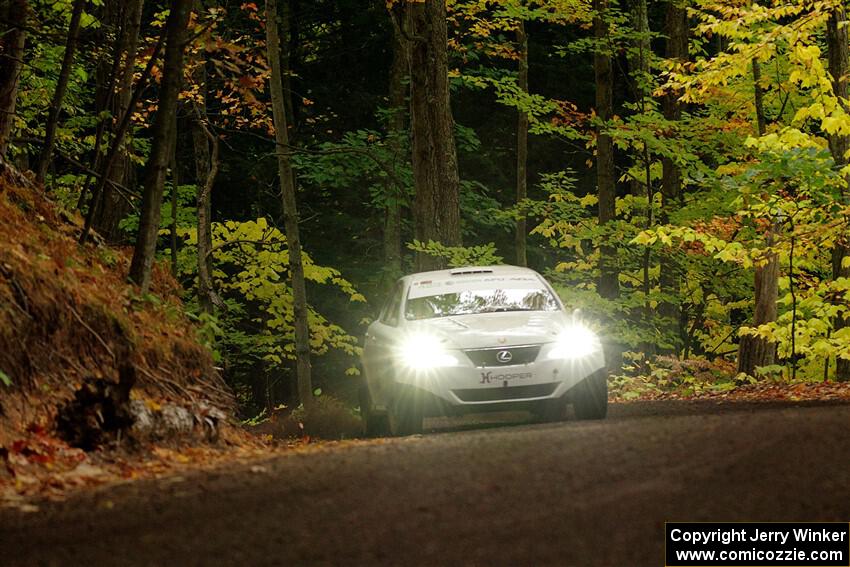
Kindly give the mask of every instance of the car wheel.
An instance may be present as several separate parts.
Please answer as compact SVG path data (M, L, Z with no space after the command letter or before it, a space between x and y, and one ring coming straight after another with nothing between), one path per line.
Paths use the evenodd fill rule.
M533 413L534 413L535 421L543 423L563 421L566 417L566 402L563 398L546 400L539 402Z
M385 412L376 412L373 407L372 401L368 385L364 382L358 391L363 432L366 437L379 437L388 436L389 430L388 417Z
M575 386L574 391L573 404L576 417L580 420L594 420L603 419L607 416L608 398L607 369L603 368L590 375L581 382Z
M390 425L391 433L396 436L404 436L422 433L423 428L424 412L423 401L413 388L399 388L392 405L392 410L390 413Z

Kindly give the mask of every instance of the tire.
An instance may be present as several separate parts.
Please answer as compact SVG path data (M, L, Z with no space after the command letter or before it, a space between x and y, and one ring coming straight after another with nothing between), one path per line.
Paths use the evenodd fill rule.
M603 368L590 375L574 387L575 393L573 400L574 410L577 419L582 420L598 420L603 419L607 416L608 402L608 386L607 382L608 374L607 369Z
M536 422L541 423L548 423L564 421L566 418L566 402L563 398L546 400L539 402L533 413Z
M359 402L363 433L366 437L383 437L388 435L389 431L388 416L384 413L379 413L374 411L370 393L368 386L364 381L358 391Z
M390 414L390 429L393 436L404 436L418 434L422 433L423 429L424 412L423 401L420 395L417 395L416 388L406 388L402 387L397 389Z

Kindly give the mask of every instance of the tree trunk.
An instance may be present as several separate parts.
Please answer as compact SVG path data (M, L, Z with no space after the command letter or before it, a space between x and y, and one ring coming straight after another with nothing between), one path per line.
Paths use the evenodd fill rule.
M777 314L779 263L777 254L769 251L766 257L766 262L755 268L755 311L753 321L753 326L759 326L776 320ZM756 367L774 364L776 348L775 344L763 338L752 336L744 336L740 338L738 354L738 372L754 376ZM773 245L773 238L771 233L767 240L768 246Z
M389 80L389 93L390 115L388 127L394 164L405 161L407 157L403 155L407 145L405 141L407 134L406 115L407 82L410 71L409 42L404 38L401 26L404 22L397 22L393 17L393 57ZM386 216L383 236L385 268L393 280L401 275L402 266L401 227L401 213L405 187L401 187L391 179L386 184L391 192L385 212Z
M633 52L629 62L635 99L640 105L643 112L643 102L648 93L648 76L650 72L651 42L650 44L647 0L633 0L631 9L632 25L636 34L633 44ZM644 190L640 190L635 194L643 194Z
M191 123L193 145L195 161L197 197L198 299L203 312L211 313L213 306L211 292L213 288L211 279L212 267L212 258L209 252L212 246L211 225L211 190L211 182L208 186L212 164L209 140L205 132L206 110L206 72L204 67L205 59L198 67L194 73L194 81L198 88L198 100L194 105L194 114Z
M211 132L206 124L201 124L201 130L212 146L212 153L207 152L209 168L203 175L203 185L199 179L197 203L198 217L197 221L198 239L198 257L199 299L202 309L206 312L212 312L213 307L223 308L224 304L216 292L212 281L212 268L211 201L211 195L219 167L219 147L218 138ZM202 165L196 162L196 166Z
M145 87L151 75L158 58L168 30L164 29L161 33L153 50L146 66L139 79L138 84L131 95L127 110L122 117L115 131L104 160L103 171L109 171L115 163L120 153L125 135L128 131L134 110ZM93 192L88 211L86 215L85 224L79 240L81 244L86 242L88 234L99 211L99 206L102 202L100 198L108 183L107 175L101 175Z
M206 57L198 65L193 74L193 79L198 88L198 97L194 107L194 115L191 122L191 126L196 169L197 207L198 299L203 312L211 313L214 306L219 307L223 305L215 292L211 274L212 270L211 197L212 190L219 167L218 155L219 151L218 138L211 132L208 122L206 106L207 88ZM209 150L212 145L212 154Z
M666 58L683 63L688 61L688 30L687 9L675 0L668 1L666 16L666 31L667 37ZM681 206L682 190L682 178L680 169L671 158L662 157L662 177L661 182L662 204L659 216L661 224L668 224L670 211ZM671 257L673 252L662 253L660 264L660 277L659 284L662 294L678 295L681 280L678 265ZM680 121L684 106L679 101L680 92L669 92L662 98L662 109L665 119L672 121ZM679 306L669 301L664 301L659 306L659 315L672 323L681 321L681 310ZM682 344L687 336L681 336ZM686 326L681 329L686 332Z
M516 201L518 205L527 198L527 172L529 119L527 113L521 110L518 112L517 131ZM524 21L520 21L517 31L517 41L519 49L518 74L518 87L523 92L528 93L529 89L528 78L528 38L526 33ZM527 229L525 216L521 215L516 221L515 234L516 264L520 266L527 266Z
M847 111L848 89L847 82L850 78L850 49L848 45L848 36L846 12L843 5L837 4L833 9L827 24L827 37L829 70L833 80L832 84L834 93ZM850 268L842 266L843 261L850 253L850 244L845 234L837 241L832 253L832 270L834 279L850 277ZM850 140L847 136L831 135L829 139L830 150L834 160L838 166L845 166L848 162L847 153L850 149ZM841 381L850 381L850 361L838 358L836 362L836 380ZM839 317L833 321L833 329L838 330L844 328L850 324L849 318ZM848 204L848 191L850 191L850 178L848 178L842 191L841 198L844 205Z
M113 134L117 126L117 122L129 109L133 92L133 83L143 4L142 0L127 0L122 6L121 25L125 27L124 40L121 47L123 62L116 95L112 102L111 109L114 117ZM93 227L110 242L117 242L120 238L118 225L129 213L129 206L126 200L115 190L111 184L107 182L97 205L97 215L93 220ZM115 160L105 173L108 180L127 187L133 186L134 172L130 158L132 143L131 136L127 135Z
M298 391L301 404L307 407L312 405L313 399L310 354L310 333L308 323L308 309L298 222L295 188L295 181L289 154L290 150L281 73L280 46L276 0L266 0L266 27L268 59L271 68L270 87L275 131L276 149L283 205L284 222L289 256L289 264L293 297L294 313L296 367Z
M688 25L686 8L677 4L677 0L671 0L668 4L666 18L667 37L666 58L683 63L687 62L689 57L688 48ZM681 199L682 183L681 172L673 160L669 158L662 158L662 220L666 223L670 208L679 204ZM680 92L669 92L662 98L662 109L664 116L667 120L676 121L680 120L683 108L682 104L679 100Z
M761 85L761 69L759 61L755 57L752 61L752 70L754 86L754 96L758 135L763 136L766 132L766 118L764 108L764 92Z
M765 261L755 267L754 283L755 291L755 308L753 325L757 326L775 321L777 313L779 267L777 255L769 250ZM754 375L755 367L771 365L775 359L776 345L760 337L745 336L740 338L738 353L738 372ZM761 85L761 73L759 61L752 59L752 66L756 120L759 137L766 133L766 120L764 111L763 92ZM770 228L767 240L768 247L773 245L774 228Z
M14 126L16 114L17 91L23 62L28 8L27 0L9 0L1 4L0 16L4 23L0 37L0 160L5 159Z
M646 112L647 82L650 71L650 63L651 47L649 33L648 9L646 0L632 0L631 11L632 26L636 34L632 44L632 52L628 59L634 99L641 113ZM631 193L637 197L645 197L649 189L637 176L632 176L630 184ZM642 160L644 151L634 156L635 169Z
M173 277L177 279L178 271L178 228L177 221L179 205L179 201L178 188L180 184L180 176L178 168L177 151L177 143L178 133L177 116L175 113L174 120L174 141L172 145L170 164L170 170L171 188L170 195L171 215L169 228L170 236L170 250L171 272Z
M81 19L86 0L74 0L65 50L55 91L49 110L45 130L44 144L36 170L36 180L40 183L44 183L52 157L59 117L70 78L78 38Z
M144 179L142 205L139 228L129 275L131 280L141 287L143 293L148 291L155 254L160 220L164 183L175 133L173 117L176 113L183 72L183 58L189 17L192 10L192 0L173 0L166 25L167 36L159 103L152 134L153 141Z
M632 24L636 34L633 44L633 53L630 59L631 80L633 84L633 95L640 114L647 113L647 97L648 99L651 47L649 33L648 9L646 0L633 0L631 10ZM650 230L654 224L654 188L651 175L651 156L648 145L644 141L642 151L634 156L634 169L641 165L644 173L642 181L636 174L631 177L632 194L646 198L645 219L645 229ZM652 252L648 246L643 248L642 269L642 289L644 296L644 304L641 317L647 326L651 325L655 312L650 300L652 286L651 273ZM655 343L646 340L639 345L645 362L655 354Z
M281 68L287 124L289 130L294 130L296 124L294 102L292 87L292 75L293 53L297 46L298 36L296 28L293 23L296 12L293 0L283 0L281 23Z
M608 50L609 25L607 21L608 0L593 0L594 17L593 21L594 37L600 44L594 54L594 66L596 90L596 113L601 124L596 128L597 144L598 221L601 226L615 219L616 178L614 164L614 150L612 137L604 132L607 123L613 116L613 73L611 57ZM601 296L608 299L616 298L619 294L619 287L616 248L604 243L600 249L600 278L597 290Z
M121 63L127 28L123 23L120 6L116 6L117 2L104 2L103 10L99 17L103 24L97 29L96 42L105 43L109 38L108 30L116 31L113 43L111 63L107 58L100 58L96 64L95 76L96 82L94 107L95 113L98 117L91 166L91 172L86 178L78 198L77 209L82 211L90 192L91 185L100 169L102 158L102 145L107 132L107 126L111 124L113 117L106 112L112 108L116 84L119 79Z
M413 41L411 52L411 98L412 160L415 191L414 216L415 238L424 243L435 241L447 246L461 246L458 163L454 138L454 123L451 111L447 59L447 25L445 0L426 0L422 2L406 2ZM444 268L444 260L421 253L416 254L416 268L421 271Z

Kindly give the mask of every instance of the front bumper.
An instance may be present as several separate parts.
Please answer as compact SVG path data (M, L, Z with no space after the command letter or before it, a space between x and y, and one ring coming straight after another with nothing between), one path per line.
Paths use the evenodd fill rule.
M579 360L562 360L549 358L546 344L533 362L517 365L477 366L465 356L459 366L422 370L398 369L395 374L396 384L406 389L411 388L436 399L442 407L472 411L488 409L507 409L511 406L541 400L563 398L577 383L605 367L604 355L601 350Z

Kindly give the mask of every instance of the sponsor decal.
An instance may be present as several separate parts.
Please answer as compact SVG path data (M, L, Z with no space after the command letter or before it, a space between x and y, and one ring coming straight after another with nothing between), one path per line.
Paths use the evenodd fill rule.
M494 382L498 383L500 381L506 382L512 380L523 380L533 378L533 373L529 372L511 373L495 373L491 370L486 372L481 372L481 377L480 384L489 384Z

